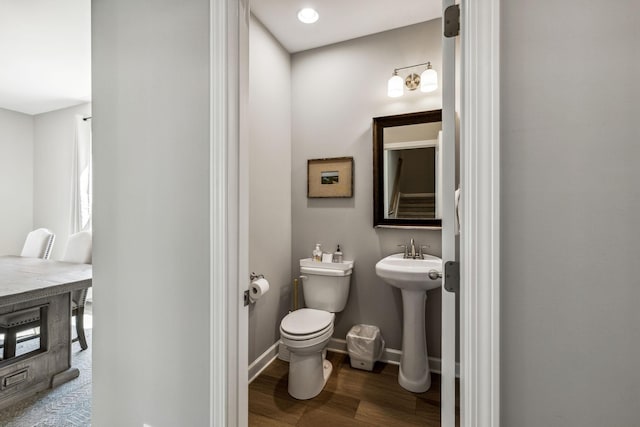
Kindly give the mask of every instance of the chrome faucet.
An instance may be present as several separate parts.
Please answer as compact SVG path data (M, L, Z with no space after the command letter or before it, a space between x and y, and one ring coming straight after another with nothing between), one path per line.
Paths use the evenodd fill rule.
M423 259L423 248L428 248L428 245L420 245L416 251L415 241L411 237L409 245L397 245L400 247L404 248L404 253L403 258L408 259Z

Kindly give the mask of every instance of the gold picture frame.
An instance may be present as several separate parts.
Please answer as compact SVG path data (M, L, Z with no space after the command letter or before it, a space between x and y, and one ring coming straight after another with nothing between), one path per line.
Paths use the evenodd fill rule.
M338 158L312 159L308 160L308 165L307 198L348 198L353 197L353 168L354 162L353 157L340 157Z

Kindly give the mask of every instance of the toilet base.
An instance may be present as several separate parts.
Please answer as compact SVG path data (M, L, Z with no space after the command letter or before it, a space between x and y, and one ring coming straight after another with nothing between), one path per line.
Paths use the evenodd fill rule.
M293 397L299 400L308 400L318 395L324 387L333 369L331 362L327 360L323 357L323 352L318 352L314 354L309 354L301 355L291 352L290 357L288 380L288 393Z

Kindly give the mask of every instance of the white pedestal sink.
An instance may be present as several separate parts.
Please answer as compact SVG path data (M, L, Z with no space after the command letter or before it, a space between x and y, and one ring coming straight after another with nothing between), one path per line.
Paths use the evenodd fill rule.
M403 304L403 328L402 351L398 382L404 388L413 392L420 393L428 390L431 384L431 379L427 352L425 315L426 291L440 287L442 282L436 273L442 273L442 259L429 255L423 255L422 259L403 258L403 253L388 256L376 263L376 274L390 285L401 289Z

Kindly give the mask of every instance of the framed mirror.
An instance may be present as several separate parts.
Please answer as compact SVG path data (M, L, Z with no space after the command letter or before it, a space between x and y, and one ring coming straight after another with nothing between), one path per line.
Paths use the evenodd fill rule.
M442 159L440 154L442 123L442 110L434 110L421 112L373 118L374 227L395 226L420 227L441 227L441 165Z

